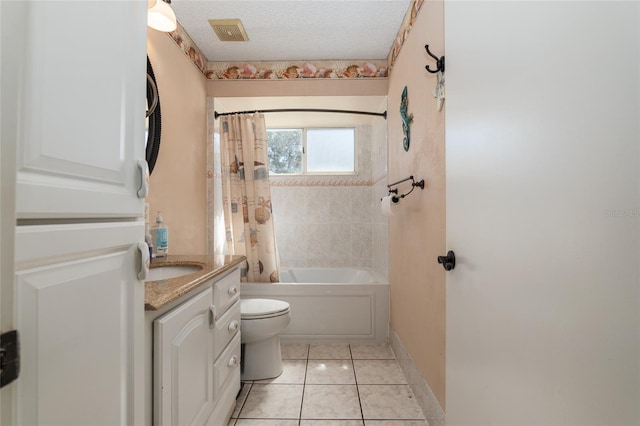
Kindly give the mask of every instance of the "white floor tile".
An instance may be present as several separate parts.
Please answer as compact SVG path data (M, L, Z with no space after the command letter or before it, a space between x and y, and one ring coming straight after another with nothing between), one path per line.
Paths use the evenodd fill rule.
M298 420L271 419L238 419L235 426L298 426Z
M302 399L303 385L269 384L255 384L254 382L250 391L243 408L240 412L239 418L260 419L270 418L275 419L298 419L300 414L300 410Z
M343 344L311 344L309 351L309 359L351 359L351 354L349 349L349 345Z
M308 360L306 384L356 384L352 362L351 360Z
M305 385L302 413L301 419L362 419L357 390L355 385Z
M424 415L408 385L360 385L358 387L364 419L399 420L418 420L425 419Z
M282 359L302 359L306 360L308 356L309 348L309 344L281 344L281 353Z
M407 384L407 381L399 365L396 360L354 360L353 362L358 385L367 384Z
M250 382L245 382L236 402L236 407L227 426L425 426L429 426L390 348L386 345L307 344L282 344L282 351L284 372L279 378Z
M306 365L307 361L305 360L282 360L283 368L283 373L278 377L270 379L253 381L256 384L260 383L263 384L269 383L280 384L304 384L305 380Z
M353 359L395 359L393 352L388 345L351 345L351 350Z

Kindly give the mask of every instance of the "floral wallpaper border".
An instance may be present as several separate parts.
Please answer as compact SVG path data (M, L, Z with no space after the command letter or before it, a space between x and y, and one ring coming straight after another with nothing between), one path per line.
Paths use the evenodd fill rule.
M174 41L177 45L195 66L206 76L206 68L207 60L195 43L191 38L183 27L182 27L178 21L176 30L172 32L167 33Z
M407 12L399 29L391 50L386 60L344 60L322 61L290 61L268 62L259 61L230 63L226 62L209 62L179 22L176 30L168 34L188 58L203 74L207 79L224 80L262 79L266 80L308 78L387 78L423 4L425 0L412 0Z
M205 74L209 79L218 80L253 79L273 80L281 79L315 78L319 79L354 78L384 78L388 76L387 69L387 64L385 60L335 60L333 61L306 61L252 62L237 62L233 63L223 62L209 62Z
M412 0L411 4L407 12L399 29L391 50L388 56L388 72L390 72L394 65L397 57L408 35L414 24L418 14L425 0Z

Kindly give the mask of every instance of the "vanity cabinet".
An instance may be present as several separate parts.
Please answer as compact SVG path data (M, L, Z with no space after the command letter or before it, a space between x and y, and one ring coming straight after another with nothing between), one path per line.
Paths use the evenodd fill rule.
M235 405L235 398L240 388L240 272L236 269L222 278L213 280L202 286L200 291L153 321L154 345L154 417L153 424L166 425L225 425Z

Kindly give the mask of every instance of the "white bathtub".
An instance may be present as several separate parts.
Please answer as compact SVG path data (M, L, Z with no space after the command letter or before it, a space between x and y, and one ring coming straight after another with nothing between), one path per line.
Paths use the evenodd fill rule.
M280 271L280 283L273 284L263 283L241 283L241 298L269 298L283 300L290 304L291 314L291 322L281 335L281 341L294 343L323 342L348 343L386 343L388 339L389 307L389 292L388 283L384 282L374 271L364 268L293 268Z

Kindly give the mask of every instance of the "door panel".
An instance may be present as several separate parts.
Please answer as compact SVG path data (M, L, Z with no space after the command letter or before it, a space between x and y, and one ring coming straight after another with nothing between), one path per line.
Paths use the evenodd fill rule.
M154 424L163 425L204 425L214 407L213 382L213 332L210 328L211 317L212 289L208 288L163 316L154 321L154 353L156 354L154 364Z
M447 65L447 244L456 252L457 268L447 274L446 408L448 425L496 425L639 424L640 389L638 312L640 240L639 203L640 30L639 2L445 2L445 30ZM615 75L606 76L593 60L596 51L616 58Z
M27 34L22 57L24 72L20 82L22 97L19 114L20 146L18 153L18 177L17 206L18 218L140 216L143 202L136 195L142 177L136 159L144 157L144 118L145 59L144 55L146 10L142 2L92 2L62 1L58 2L29 2L25 26ZM118 22L118 30L114 31L113 23Z
M116 224L104 224L118 234L130 233L130 241L116 246L104 246L101 251L87 250L85 256L80 256L83 246L65 256L36 259L21 252L26 245L21 241L26 228L38 229L41 241L54 245L60 241L55 234L47 235L48 226L19 228L16 236L19 262L16 274L18 317L18 328L21 334L22 372L18 385L18 424L109 425L135 422L136 392L142 392L139 373L142 369L141 336L144 295L143 285L136 276L140 263L135 243L144 226L140 222L137 232L131 232L133 225L127 223L119 233ZM91 233L90 229L84 229L84 233Z

